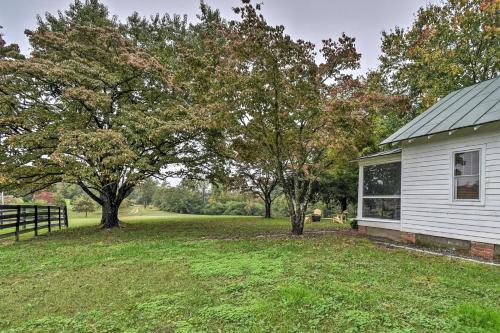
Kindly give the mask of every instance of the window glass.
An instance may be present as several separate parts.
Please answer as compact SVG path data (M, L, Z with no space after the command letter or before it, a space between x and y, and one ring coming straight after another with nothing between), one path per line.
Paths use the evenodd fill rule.
M401 185L401 162L395 162L393 163L365 166L363 172L363 196L368 196L400 195Z
M363 217L396 220L400 220L400 198L363 198Z
M455 154L455 176L479 175L479 151L470 151L472 152L467 152Z
M479 176L466 176L462 177L457 177L455 180L455 199L472 199L476 200L479 199L480 190L479 187Z
M460 200L478 200L480 197L480 151L469 151L471 152L456 153L454 157L454 198Z

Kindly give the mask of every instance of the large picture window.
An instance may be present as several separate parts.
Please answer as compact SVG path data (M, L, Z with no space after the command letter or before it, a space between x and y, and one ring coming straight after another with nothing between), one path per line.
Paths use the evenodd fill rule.
M401 182L401 162L394 162L392 163L364 166L363 169L363 199L362 216L366 218L374 218L396 220L400 220Z
M454 154L454 177L453 181L454 191L454 200L480 200L480 150L476 150L474 151L462 152Z

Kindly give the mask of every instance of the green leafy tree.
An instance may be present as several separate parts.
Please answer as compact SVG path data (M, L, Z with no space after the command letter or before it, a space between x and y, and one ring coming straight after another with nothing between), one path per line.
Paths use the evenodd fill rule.
M183 178L202 179L209 181L219 181L224 178L228 170L225 155L224 137L222 136L223 128L220 121L223 117L225 109L224 95L219 93L219 88L223 82L220 78L224 75L219 70L219 63L227 52L224 48L226 42L223 33L227 27L227 22L222 19L218 10L214 10L201 1L200 8L199 22L188 25L186 16L163 14L157 14L143 19L136 13L130 16L122 27L132 39L152 52L165 66L175 73L173 80L179 89L179 96L184 98L189 108L196 110L197 129L192 130L197 133L197 146L192 148L197 151L197 160L184 161L188 167L182 173Z
M66 199L72 200L78 196L85 194L79 186L75 184L61 183L57 183L55 186L55 192L61 196Z
M358 68L360 56L356 51L353 38L343 35L337 41L325 40L321 49L325 62L319 65L315 61L314 45L308 42L294 40L284 33L284 26L271 27L259 12L259 7L246 3L235 11L241 15L241 20L232 23L227 35L229 54L226 66L228 70L223 70L222 87L218 92L227 102L227 123L231 125L230 138L236 137L243 142L252 142L263 151L263 156L271 157L274 170L286 198L292 225L292 234L303 234L304 219L308 204L312 197L312 187L320 172L331 165L334 152L351 146L352 138L356 138L366 120L362 112L355 108L338 109L328 102L332 86L345 78L343 71Z
M229 176L221 180L234 189L252 194L261 199L264 204L264 218L271 218L272 212L272 202L282 193L279 184L279 180L274 168L275 164L273 158L266 153L266 150L261 149L257 140L251 140L250 136L241 137L239 131L239 126L232 127L229 149L226 157L231 166L228 172Z
M346 211L349 203L357 203L357 187L358 171L357 164L353 163L345 163L325 171L320 176L315 186L313 191L315 194L314 201L321 201L327 205L330 208L338 205L341 212Z
M3 39L3 35L0 31L0 60L3 59L23 59L24 57L20 52L19 46L16 44L7 44L5 40ZM0 26L0 30L4 27Z
M132 203L129 198L125 198L122 202L120 206L120 209L127 209L131 207L132 205Z
M410 28L397 27L390 31L382 33L382 50L380 70L393 93L409 95L415 107L414 110L418 113L434 104L436 100L454 90L497 76L500 70L498 28L498 13L500 6L497 0L447 0L437 4L429 4L419 9L414 22Z
M10 109L16 105L16 97L9 94L6 88L15 78L11 75L2 78L0 86L0 114L3 115L8 113ZM3 35L0 31L0 61L11 61L17 59L23 59L24 57L20 53L19 46L16 44L7 44L5 40L3 39ZM0 162L8 159L9 158L6 151L4 149L0 149ZM0 184L8 181L8 176L0 172ZM0 145L3 145L5 142L5 138L1 134L1 129L0 132ZM4 126L4 122L2 118L0 118L0 128ZM3 28L0 25L0 30Z
M272 214L272 203L281 193L279 186L279 180L273 168L273 160L264 158L259 153L253 154L260 151L255 146L249 151L250 145L245 148L240 147L239 153L235 155L233 162L233 171L234 175L231 179L231 186L245 192L251 193L261 199L264 204L264 218L271 218ZM245 149L250 156L242 154Z
M201 194L203 197L205 202L208 194L210 190L210 183L207 181L202 179L184 178L183 178L178 186L180 188L182 188L193 192L197 192Z
M38 29L26 32L33 50L29 58L23 59L12 57L0 59L0 87L2 102L0 109L0 135L2 139L0 172L2 176L0 186L25 193L37 191L58 182L77 184L85 193L102 207L102 226L108 228L119 226L118 213L119 206L137 184L152 176L169 176L173 172L165 172L170 164L180 165L187 161L198 160L194 156L199 152L194 141L204 123L194 106L186 103L186 94L176 84L174 71L166 64L168 59L160 59L132 37L109 16L107 9L96 1L76 2L66 12L39 18Z
M164 187L159 189L155 195L157 198L158 205L161 210L171 212L187 214L199 214L204 206L203 199L200 193L177 187Z
M136 203L141 204L146 208L147 206L152 204L153 200L153 197L158 187L157 183L152 179L150 178L145 180L138 185L134 191L133 195Z
M66 205L66 201L64 197L59 193L56 193L54 196L54 205L61 207L67 206Z
M96 210L96 206L94 202L89 196L83 195L76 198L73 203L73 211L85 213L85 217L87 217L89 212L93 212Z

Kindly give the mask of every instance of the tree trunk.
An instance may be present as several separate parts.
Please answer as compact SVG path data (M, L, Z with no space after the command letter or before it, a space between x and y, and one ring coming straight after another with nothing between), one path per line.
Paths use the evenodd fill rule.
M87 218L88 214L87 210L85 213L85 218Z
M266 197L264 201L265 207L265 211L264 218L268 219L271 218L271 211L272 201L270 195L268 197L266 194Z
M288 202L291 222L292 226L292 235L302 235L303 233L305 217L305 213L306 207L303 203L294 201L293 199L289 199Z
M347 210L348 203L347 202L347 197L343 197L340 199L341 211L342 212L343 212Z
M102 211L101 226L104 228L110 228L119 227L118 211L119 207L119 203L118 203L114 201L106 200L102 206Z
M301 235L303 234L304 224L305 214L303 213L295 213L297 214L291 216L292 230L292 234L295 235Z

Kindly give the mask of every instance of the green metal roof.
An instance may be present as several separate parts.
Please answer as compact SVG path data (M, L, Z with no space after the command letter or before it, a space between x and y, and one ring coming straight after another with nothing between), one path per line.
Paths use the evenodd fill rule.
M400 148L396 148L394 149L380 152L369 155L366 155L358 158L356 161L372 158L385 156L395 154L397 154L401 153L402 149Z
M440 100L430 108L418 116L382 142L381 144L397 142L409 139L453 130L466 127L475 126L496 121L500 121L500 75L499 77L478 83L474 85L452 92Z

